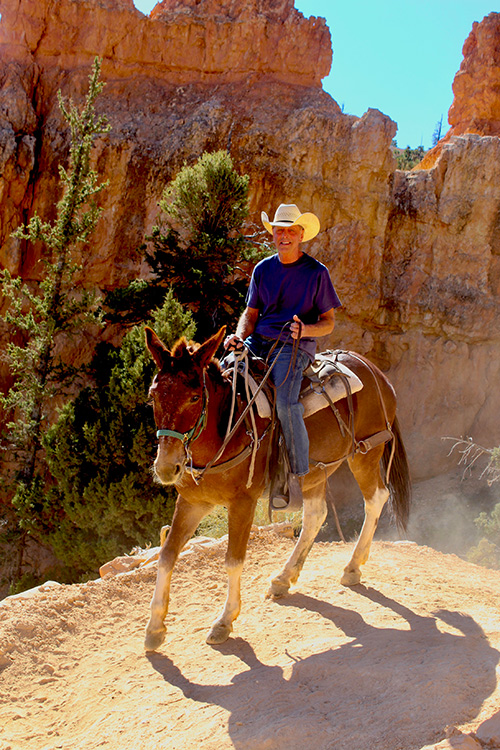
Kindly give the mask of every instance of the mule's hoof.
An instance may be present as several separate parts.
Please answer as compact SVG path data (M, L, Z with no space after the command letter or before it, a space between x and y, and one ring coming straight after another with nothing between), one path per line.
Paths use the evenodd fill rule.
M346 569L341 579L341 584L345 586L353 586L359 584L361 580L361 572L358 570L350 571Z
M272 579L270 587L266 595L266 598L279 598L284 596L289 593L290 583L281 581L277 578L273 580Z
M216 622L212 627L206 639L206 643L210 645L215 645L224 643L229 637L232 631L232 625L229 626L223 623Z
M166 631L166 627L164 627L159 630L153 631L146 630L145 642L144 643L146 651L154 651L158 649L163 643L165 639Z

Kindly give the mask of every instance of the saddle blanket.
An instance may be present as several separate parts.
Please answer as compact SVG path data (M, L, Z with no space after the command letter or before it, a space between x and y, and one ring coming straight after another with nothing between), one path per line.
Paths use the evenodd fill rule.
M304 418L310 416L332 402L340 400L348 395L347 388L352 394L362 390L363 383L351 370L341 363L335 360L335 352L327 352L317 354L315 360L304 372L305 377L299 401L304 405ZM328 398L324 394L325 390Z
M304 419L329 405L330 401L335 402L347 396L346 380L352 394L362 390L363 383L351 370L341 363L335 360L335 352L328 351L316 355L315 361L305 370L300 400L304 407ZM261 390L256 400L257 411L261 418L271 418L271 406L266 395ZM256 392L258 386L255 380L249 375L249 384L252 395ZM328 399L324 394L326 390Z

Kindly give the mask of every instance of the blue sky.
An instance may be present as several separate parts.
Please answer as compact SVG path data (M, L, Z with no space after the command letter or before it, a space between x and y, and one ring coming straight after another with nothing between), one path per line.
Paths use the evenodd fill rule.
M475 21L479 21L491 11L498 11L493 0L356 0L295 0L295 7L307 17L313 16L326 18L332 37L333 61L330 75L323 80L323 87L347 113L360 116L370 107L379 109L398 123L397 142L399 147L430 147L435 126L443 115L443 134L448 130L447 113L453 99L452 82L462 60L462 47ZM147 14L155 4L155 0L134 0L136 7Z

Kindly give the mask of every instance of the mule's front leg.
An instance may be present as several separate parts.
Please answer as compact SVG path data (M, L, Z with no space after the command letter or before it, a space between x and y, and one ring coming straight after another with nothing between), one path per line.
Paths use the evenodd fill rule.
M233 623L240 613L241 605L241 575L243 568L246 551L256 503L251 497L239 495L228 508L228 545L225 562L225 566L228 577L228 591L223 613L215 620L205 642L213 645L222 643L227 640L233 629Z
M209 644L214 645L222 643L226 641L231 633L233 628L233 623L240 613L241 605L241 575L243 567L243 560L226 560L226 570L228 577L228 589L227 596L223 612L214 622L208 635L206 641Z
M267 598L283 596L288 593L290 586L297 581L304 564L320 528L326 517L327 513L325 498L325 490L326 484L324 480L321 484L315 487L304 495L304 507L301 533L292 553L281 573L272 579L270 588L267 593Z
M164 621L168 611L170 585L173 568L179 554L186 543L191 537L203 517L211 510L211 506L205 503L190 504L179 495L170 530L161 548L159 558L156 584L151 606L151 616L146 629L145 644L146 650L153 651L160 647L165 638L166 630Z

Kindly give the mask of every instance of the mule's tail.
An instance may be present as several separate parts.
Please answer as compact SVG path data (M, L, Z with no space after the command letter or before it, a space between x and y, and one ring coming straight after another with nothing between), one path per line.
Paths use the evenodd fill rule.
M392 426L392 431L394 435L394 452L387 483L390 494L390 504L391 510L398 526L401 530L405 531L407 527L411 503L411 482L407 456L400 430L398 421L396 417ZM393 449L392 441L385 444L385 448L382 458L382 463L385 478Z

